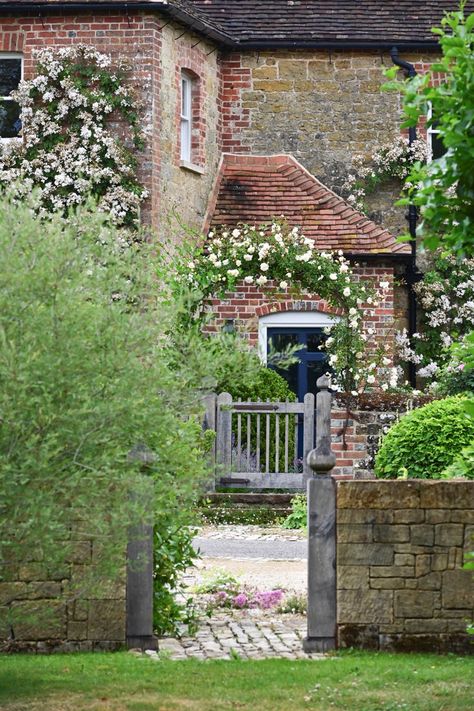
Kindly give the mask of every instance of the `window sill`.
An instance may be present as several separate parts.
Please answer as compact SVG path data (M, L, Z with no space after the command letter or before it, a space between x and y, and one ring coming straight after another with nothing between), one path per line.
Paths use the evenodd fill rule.
M205 174L205 169L202 167L187 161L181 160L179 164L179 167L183 169L187 170L196 174L202 175Z

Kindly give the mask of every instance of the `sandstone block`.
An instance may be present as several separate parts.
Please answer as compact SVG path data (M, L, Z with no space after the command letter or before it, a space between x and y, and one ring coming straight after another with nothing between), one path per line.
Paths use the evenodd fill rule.
M67 625L67 637L69 641L81 641L87 639L87 623L78 621L70 620Z
M283 59L278 62L279 78L284 80L293 79L307 79L308 73L308 64L306 61L296 60L283 60Z
M358 509L352 509L338 508L337 513L337 520L338 524L367 524L365 525L376 523L392 523L393 519L393 515L392 511L385 511L382 509L377 510L373 509L364 510Z
M337 524L337 541L342 542L365 543L372 542L373 538L373 534L372 532L373 528L371 524Z
M439 618L429 619L421 618L423 619L405 619L405 628L406 632L414 634L422 634L441 633L447 630L448 621Z
M28 601L13 603L12 608L12 626L14 631L15 639L20 640L32 640L61 639L66 637L66 607L64 603L60 601L40 600L35 601Z
M0 606L0 642L9 638L10 634L10 619L11 611L9 606Z
M398 590L406 588L406 578L394 577L382 577L378 578L370 578L370 589L387 589Z
M431 556L428 554L424 555L417 555L415 563L415 571L416 577L424 576L430 572L431 568Z
M451 513L450 521L454 523L459 523L474 524L474 510L465 509L467 510L452 510Z
M474 581L471 570L449 570L442 573L442 600L443 608L474 609Z
M405 524L420 523L424 521L425 515L424 510L414 509L398 509L393 511L393 522L399 524Z
M464 540L464 547L466 551L474 551L474 525L469 525L465 527Z
M415 556L411 554L405 553L395 553L394 562L395 566L413 566L415 562Z
M75 541L68 556L68 562L83 564L90 563L92 555L92 545L91 541Z
M89 609L89 600L77 600L74 602L73 613L73 617L75 621L87 621L88 617Z
M390 566L376 565L370 567L370 578L381 577L414 577L414 566L400 566L392 565Z
M437 572L433 572L426 575L421 576L416 578L417 588L423 590L441 590L441 573Z
M12 601L26 597L27 593L27 587L26 583L22 582L0 582L0 605L9 605Z
M412 544L417 545L433 545L434 537L434 529L433 525L425 524L418 525L413 525L410 527L411 535L411 540Z
M275 65L270 66L268 65L262 65L252 69L252 77L258 79L278 79L278 71Z
M342 543L337 545L337 554L338 564L343 565L392 565L394 554L391 544L373 543L366 544Z
M40 563L33 563L35 562L19 566L19 577L21 581L39 581L47 579L47 573L46 569L44 565Z
M342 624L347 623L365 624L380 623L391 623L393 620L393 592L388 590L378 590L361 592L357 590L340 590L338 593L338 622Z
M60 596L62 592L62 587L61 583L53 581L46 581L42 582L32 582L28 584L28 594L27 592L28 599L48 599L61 597Z
M431 569L434 571L442 571L447 569L448 565L448 553L433 553L431 556Z
M369 589L369 570L367 566L338 565L337 570L337 589L349 589L364 590Z
M468 623L470 622L471 618L465 617L459 618L453 618L446 620L447 630L448 632L453 633L459 632L464 633L466 629Z
M90 603L88 621L88 638L91 640L103 640L108 641L125 639L125 602L120 600L91 600Z
M283 92L287 92L293 89L292 83L288 81L274 80L255 80L253 87L255 91L262 91L268 93Z
M425 520L427 524L447 523L451 521L451 509L429 509L425 511Z
M429 591L409 590L395 592L395 600L394 607L395 617L412 618L429 618L433 616L433 611L435 599L434 593Z
M439 524L435 526L435 544L439 546L462 546L464 542L464 526L461 524Z
M410 526L405 525L376 524L374 527L374 541L383 543L394 542L406 542L410 540Z
M424 480L421 482L420 495L421 508L444 509L474 509L474 481L465 482L461 481L432 481Z
M412 509L419 508L420 499L419 490L419 482L409 481L363 481L348 481L340 482L338 486L338 497L337 502L338 508L369 509Z

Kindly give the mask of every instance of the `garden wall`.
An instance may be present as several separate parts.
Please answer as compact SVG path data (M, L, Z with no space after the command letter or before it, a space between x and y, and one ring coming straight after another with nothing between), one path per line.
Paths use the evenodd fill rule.
M474 614L474 584L472 571L461 569L466 551L474 550L474 482L413 480L409 481L339 481L337 488L337 617L339 646L405 651L409 650L474 652L473 640L465 631Z
M113 650L122 648L126 641L126 591L125 578L116 581L100 580L100 595L96 590L75 600L71 589L79 590L88 573L97 561L100 554L100 544L78 533L69 565L61 570L49 570L43 563L35 561L2 566L0 584L0 651L27 651L36 652Z

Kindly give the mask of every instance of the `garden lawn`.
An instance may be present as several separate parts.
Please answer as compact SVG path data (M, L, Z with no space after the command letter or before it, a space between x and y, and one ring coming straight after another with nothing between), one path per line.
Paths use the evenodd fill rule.
M0 656L0 710L5 711L84 711L217 711L221 710L276 711L294 711L298 709L360 711L472 711L474 695L474 659L454 656L414 655L346 651L323 660L294 661L278 659L259 661L156 661L126 653L104 654L79 654L42 656L24 655Z

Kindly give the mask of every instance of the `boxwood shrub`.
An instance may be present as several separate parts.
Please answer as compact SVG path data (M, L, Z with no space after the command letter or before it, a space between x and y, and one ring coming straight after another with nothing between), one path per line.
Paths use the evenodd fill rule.
M440 478L444 469L449 466L462 449L471 443L474 437L474 420L467 416L465 408L465 398L457 395L440 400L434 401L407 414L389 430L376 457L375 470L376 476L382 478L396 478L400 476L411 478Z

